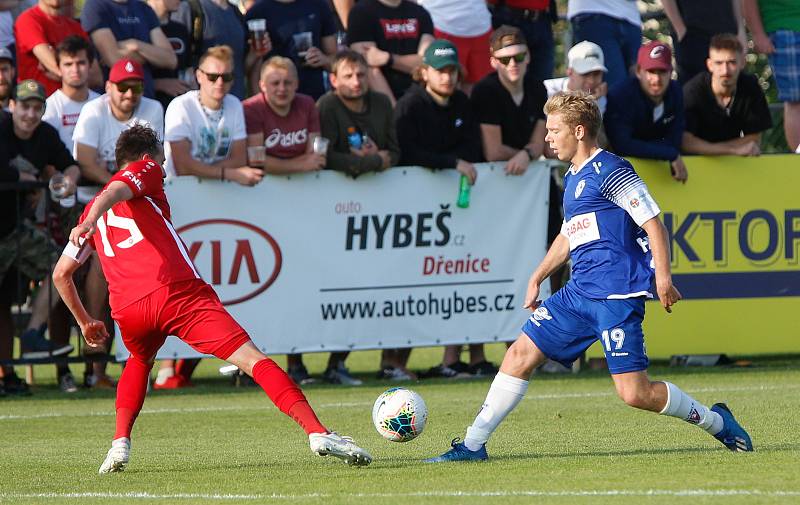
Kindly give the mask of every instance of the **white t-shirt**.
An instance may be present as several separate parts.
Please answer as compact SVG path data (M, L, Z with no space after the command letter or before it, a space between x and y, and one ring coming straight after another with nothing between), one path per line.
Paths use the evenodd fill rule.
M47 98L45 111L42 119L57 129L60 137L65 146L72 152L74 147L72 135L83 107L89 101L101 96L99 94L89 89L87 100L82 102L75 101L70 98L59 89Z
M569 0L568 5L567 18L570 19L577 15L587 13L596 13L603 14L610 17L626 21L640 28L642 23L636 0Z
M242 103L234 96L229 94L224 97L221 109L216 111L205 109L200 102L198 89L185 93L173 99L167 108L165 120L166 133L165 138L165 170L168 176L175 176L176 172L172 158L170 142L190 140L192 158L209 165L229 157L233 142L246 139L247 135Z
M460 37L474 37L482 35L491 30L491 15L484 0L418 0L418 4L422 5L430 14L435 28L443 32Z
M156 132L160 139L163 139L164 130L163 109L158 101L142 97L139 105L129 120L125 121L118 121L112 114L110 107L108 95L104 94L86 103L81 111L73 133L73 140L75 144L74 154L77 158L77 144L80 143L96 149L98 153L98 157L107 164L110 172L116 172L115 153L116 141L121 133L131 127L138 124L148 126Z
M570 91L568 88L568 77L563 77L559 78L556 78L544 80L543 83L546 89L548 97L551 97L557 93L563 91ZM607 102L606 96L602 96L597 101L602 116L605 113Z

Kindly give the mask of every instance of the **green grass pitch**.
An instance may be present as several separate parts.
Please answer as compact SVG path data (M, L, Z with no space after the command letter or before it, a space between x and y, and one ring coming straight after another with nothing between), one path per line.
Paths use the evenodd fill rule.
M731 453L699 429L674 419L632 410L616 398L607 373L586 371L574 376L534 375L527 397L494 436L489 445L490 462L425 466L421 459L444 452L453 437L462 437L485 396L490 380L455 381L431 380L403 385L420 392L430 409L427 430L416 440L401 445L383 440L373 428L370 415L374 399L391 385L372 380L377 352L354 353L348 363L353 371L369 380L361 387L310 386L304 389L325 424L339 432L352 436L376 458L369 468L350 468L336 460L312 456L302 431L274 408L259 388L234 388L216 373L220 362L206 359L196 373L196 388L174 392L151 392L133 433L131 463L123 474L96 475L113 433L113 393L81 391L68 397L57 390L51 367L37 366L37 385L31 398L0 398L0 503L37 504L329 504L349 503L512 504L547 503L569 504L642 503L800 503L800 443L797 439L800 404L800 356L754 360L754 367L694 369L651 367L651 377L671 380L706 404L725 400L753 438L756 453ZM412 369L428 368L441 358L441 349L419 349L412 354ZM312 372L321 373L327 354L305 358ZM492 344L489 358L499 362L504 347Z

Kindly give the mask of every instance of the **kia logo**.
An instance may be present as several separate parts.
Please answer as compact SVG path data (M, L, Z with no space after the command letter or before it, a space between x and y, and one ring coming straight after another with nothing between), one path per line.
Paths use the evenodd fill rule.
M247 222L229 219L208 219L187 224L176 230L187 245L189 256L202 277L214 287L224 305L234 305L254 298L269 288L276 280L280 272L282 264L282 255L279 245L269 233Z

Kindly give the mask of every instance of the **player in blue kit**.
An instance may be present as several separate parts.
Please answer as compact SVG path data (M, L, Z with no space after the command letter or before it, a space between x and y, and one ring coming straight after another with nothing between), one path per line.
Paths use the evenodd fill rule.
M449 451L425 462L485 460L488 456L485 445L491 435L525 395L532 372L548 358L569 365L596 340L600 338L617 394L630 406L682 419L707 431L732 451L753 451L749 435L738 423L726 405L718 402L709 408L688 395L672 383L651 381L646 372L648 364L642 328L646 299L654 296L649 292L654 274L659 301L667 312L682 298L671 278L667 232L659 218L659 207L629 162L598 147L596 140L602 120L595 99L581 92L555 94L545 104L547 141L560 160L572 162L565 177L564 220L561 232L530 279L524 306L533 311L517 340L508 349L481 409L462 442L454 440ZM543 303L538 300L541 283L571 257L573 261L571 281Z

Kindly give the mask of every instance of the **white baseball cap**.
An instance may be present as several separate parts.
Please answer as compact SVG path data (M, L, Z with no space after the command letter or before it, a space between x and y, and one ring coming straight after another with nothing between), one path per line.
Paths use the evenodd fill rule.
M577 73L582 75L591 72L599 70L606 72L608 71L604 64L604 57L602 49L595 43L588 41L582 41L571 48L568 53L568 67L573 69Z

